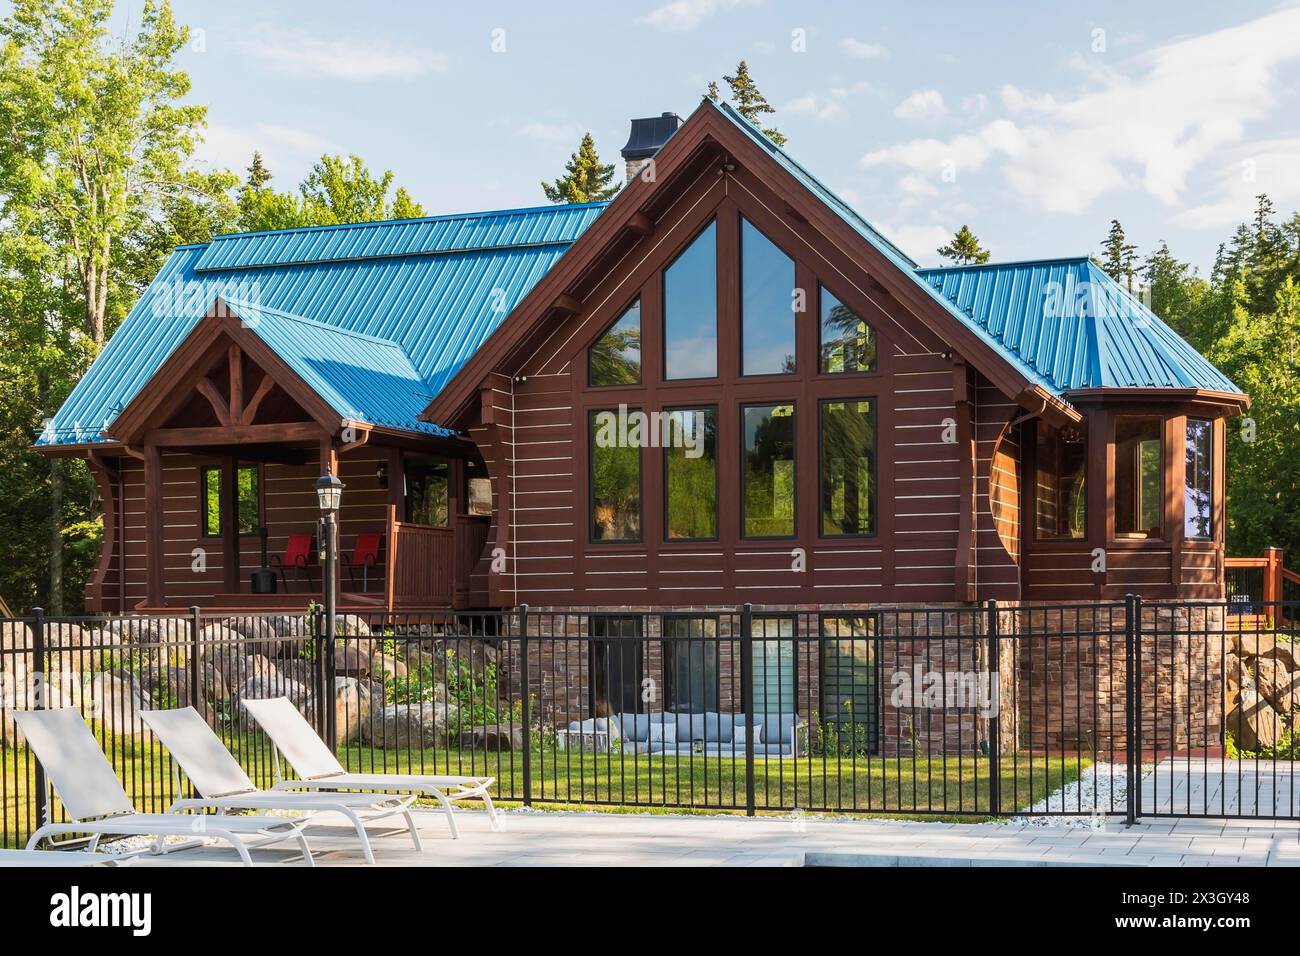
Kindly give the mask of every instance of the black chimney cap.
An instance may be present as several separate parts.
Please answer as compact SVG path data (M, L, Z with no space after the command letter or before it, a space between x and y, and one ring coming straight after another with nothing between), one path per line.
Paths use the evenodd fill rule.
M672 112L664 112L660 116L636 119L632 119L629 140L620 152L625 160L642 159L654 156L659 150L684 122L678 115Z

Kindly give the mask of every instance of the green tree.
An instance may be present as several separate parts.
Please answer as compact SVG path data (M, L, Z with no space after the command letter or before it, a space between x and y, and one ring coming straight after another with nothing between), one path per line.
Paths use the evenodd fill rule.
M948 244L937 249L940 255L958 265L975 264L983 264L989 262L991 255L990 251L982 247L978 239L964 223Z
M1137 270L1137 247L1127 242L1124 230L1118 219L1112 219L1108 236L1102 243L1103 255L1100 261L1104 272L1114 280L1125 285L1128 290L1132 291L1134 277Z
M615 164L601 164L592 135L589 131L583 135L577 151L572 154L565 166L565 174L551 183L542 182L541 187L548 201L559 204L583 203L610 200L621 188L612 183L615 172Z
M238 195L238 227L242 232L399 219L418 218L425 215L423 208L413 200L405 188L392 189L395 174L389 169L376 178L358 155L351 155L345 160L340 156L323 155L294 193L278 193L270 184L273 174L256 151Z
M722 76L723 81L728 84L730 92L729 98L738 113L763 132L766 137L778 146L783 146L788 140L778 129L765 126L765 117L776 112L753 81L746 61L742 59L737 65L733 74ZM716 103L720 98L720 90L717 81L710 81L706 95Z

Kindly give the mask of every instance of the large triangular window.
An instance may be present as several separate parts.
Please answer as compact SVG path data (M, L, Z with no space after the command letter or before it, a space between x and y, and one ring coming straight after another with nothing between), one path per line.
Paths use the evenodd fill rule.
M820 372L825 373L871 372L877 369L877 345L874 331L860 316L826 288L820 287Z
M641 378L641 313L639 299L610 325L589 351L589 385L594 386L610 386L640 384Z

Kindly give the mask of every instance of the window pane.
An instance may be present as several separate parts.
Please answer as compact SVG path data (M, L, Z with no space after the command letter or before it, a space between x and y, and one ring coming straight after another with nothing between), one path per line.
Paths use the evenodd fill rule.
M201 482L203 535L217 537L221 535L221 511L222 473L219 467L206 467L201 470Z
M645 709L642 700L643 644L639 639L642 635L642 619L638 616L593 615L590 619L592 641L589 642L590 692L589 696L590 716L605 717L622 713L641 713Z
M716 439L717 411L713 408L666 411L669 440L665 448L666 536L669 540L709 539L717 537L717 458Z
M1115 519L1117 536L1132 538L1159 538L1162 534L1162 472L1162 420L1157 417L1135 417L1123 416L1116 419Z
M717 375L716 349L717 345L716 230L715 224L711 223L663 274L665 379L711 378Z
M261 526L260 469L256 466L240 466L237 473L238 483L239 534L256 534Z
M1039 538L1084 538L1086 534L1086 491L1087 449L1083 436L1077 429L1061 430L1040 422L1036 426L1036 532Z
M1213 535L1212 514L1212 459L1213 425L1211 421L1188 418L1185 448L1186 467L1185 500L1185 535L1190 538L1210 539Z
M873 404L870 400L824 401L821 406L821 534L826 535L863 535L875 533L875 445Z
M596 541L639 541L641 532L641 453L639 444L627 440L633 436L623 434L618 425L618 413L614 411L592 412L590 424L591 494L591 540Z
M795 644L793 640L774 640L770 638L794 638L794 619L785 617L777 618L755 617L752 622L753 635L752 654L753 709L756 714L793 714L795 710Z
M406 469L406 520L415 524L437 527L449 527L449 483L450 465L444 458L407 458Z
M795 530L795 410L793 405L771 406L747 406L742 409L742 423L744 446L743 481L743 532L745 537L793 537Z
M742 375L794 373L795 369L795 315L793 308L795 281L794 262L747 220L742 219L741 240Z
M712 618L688 617L665 617L663 621L664 645L664 710L679 713L718 712L718 688L717 621Z
M875 619L870 617L836 617L822 618L821 664L822 718L836 727L840 753L874 752L876 733L876 664L874 652Z
M640 336L641 332L640 305L639 299L612 324L591 348L589 355L589 385L594 386L607 386L639 383L641 378Z
M876 344L873 329L854 312L823 286L819 290L821 317L821 350L820 370L824 373L859 372L874 371L876 364Z

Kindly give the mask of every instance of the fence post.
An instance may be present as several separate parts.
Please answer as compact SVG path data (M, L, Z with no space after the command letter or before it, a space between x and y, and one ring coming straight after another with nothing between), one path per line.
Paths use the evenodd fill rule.
M200 607L196 605L189 608L189 658L188 662L189 692L189 704L201 713L206 713L206 707L204 702L200 702L200 681L199 677L200 661Z
M313 622L314 662L313 672L315 709L314 722L318 735L325 741L329 735L325 725L324 714L325 709L323 705L326 668L325 655L333 656L333 649L329 644L329 639L326 633L325 613L318 604L311 617Z
M32 687L35 692L34 709L41 710L46 708L45 700L47 695L46 670L45 611L40 607L34 607L32 611L33 617L33 641L32 645L33 663ZM36 824L37 828L48 822L48 797L46 776L40 762L32 754L32 759L35 766L34 784Z
M318 698L319 706L323 708L322 722L324 726L327 740L331 751L337 751L337 723L335 689L337 673L337 661L335 656L337 620L336 614L328 614L325 630L326 638L326 653L324 659L323 677L324 683L322 693ZM373 653L380 645L373 642L369 644L369 652ZM353 634L356 635L356 625L353 623Z
M1137 819L1141 738L1138 705L1140 697L1140 656L1138 652L1137 632L1136 597L1129 593L1125 598L1126 718L1126 825L1133 825Z
M990 814L1000 815L1001 800L1000 787L1001 755L1000 740L1001 728L1000 713L1002 707L1000 673L1000 645L999 624L996 599L989 599L986 604L987 614L987 633L990 644L989 661L991 688L996 704L990 721L989 734L989 769L990 777L989 792Z
M518 611L520 634L521 679L522 688L521 717L523 725L523 753L522 757L523 795L523 806L532 806L531 723L530 674L528 623L528 604L521 604Z
M753 817L756 811L753 726L753 657L752 634L752 605L748 602L743 605L740 612L741 646L741 687L742 705L745 721L745 777L746 815Z

